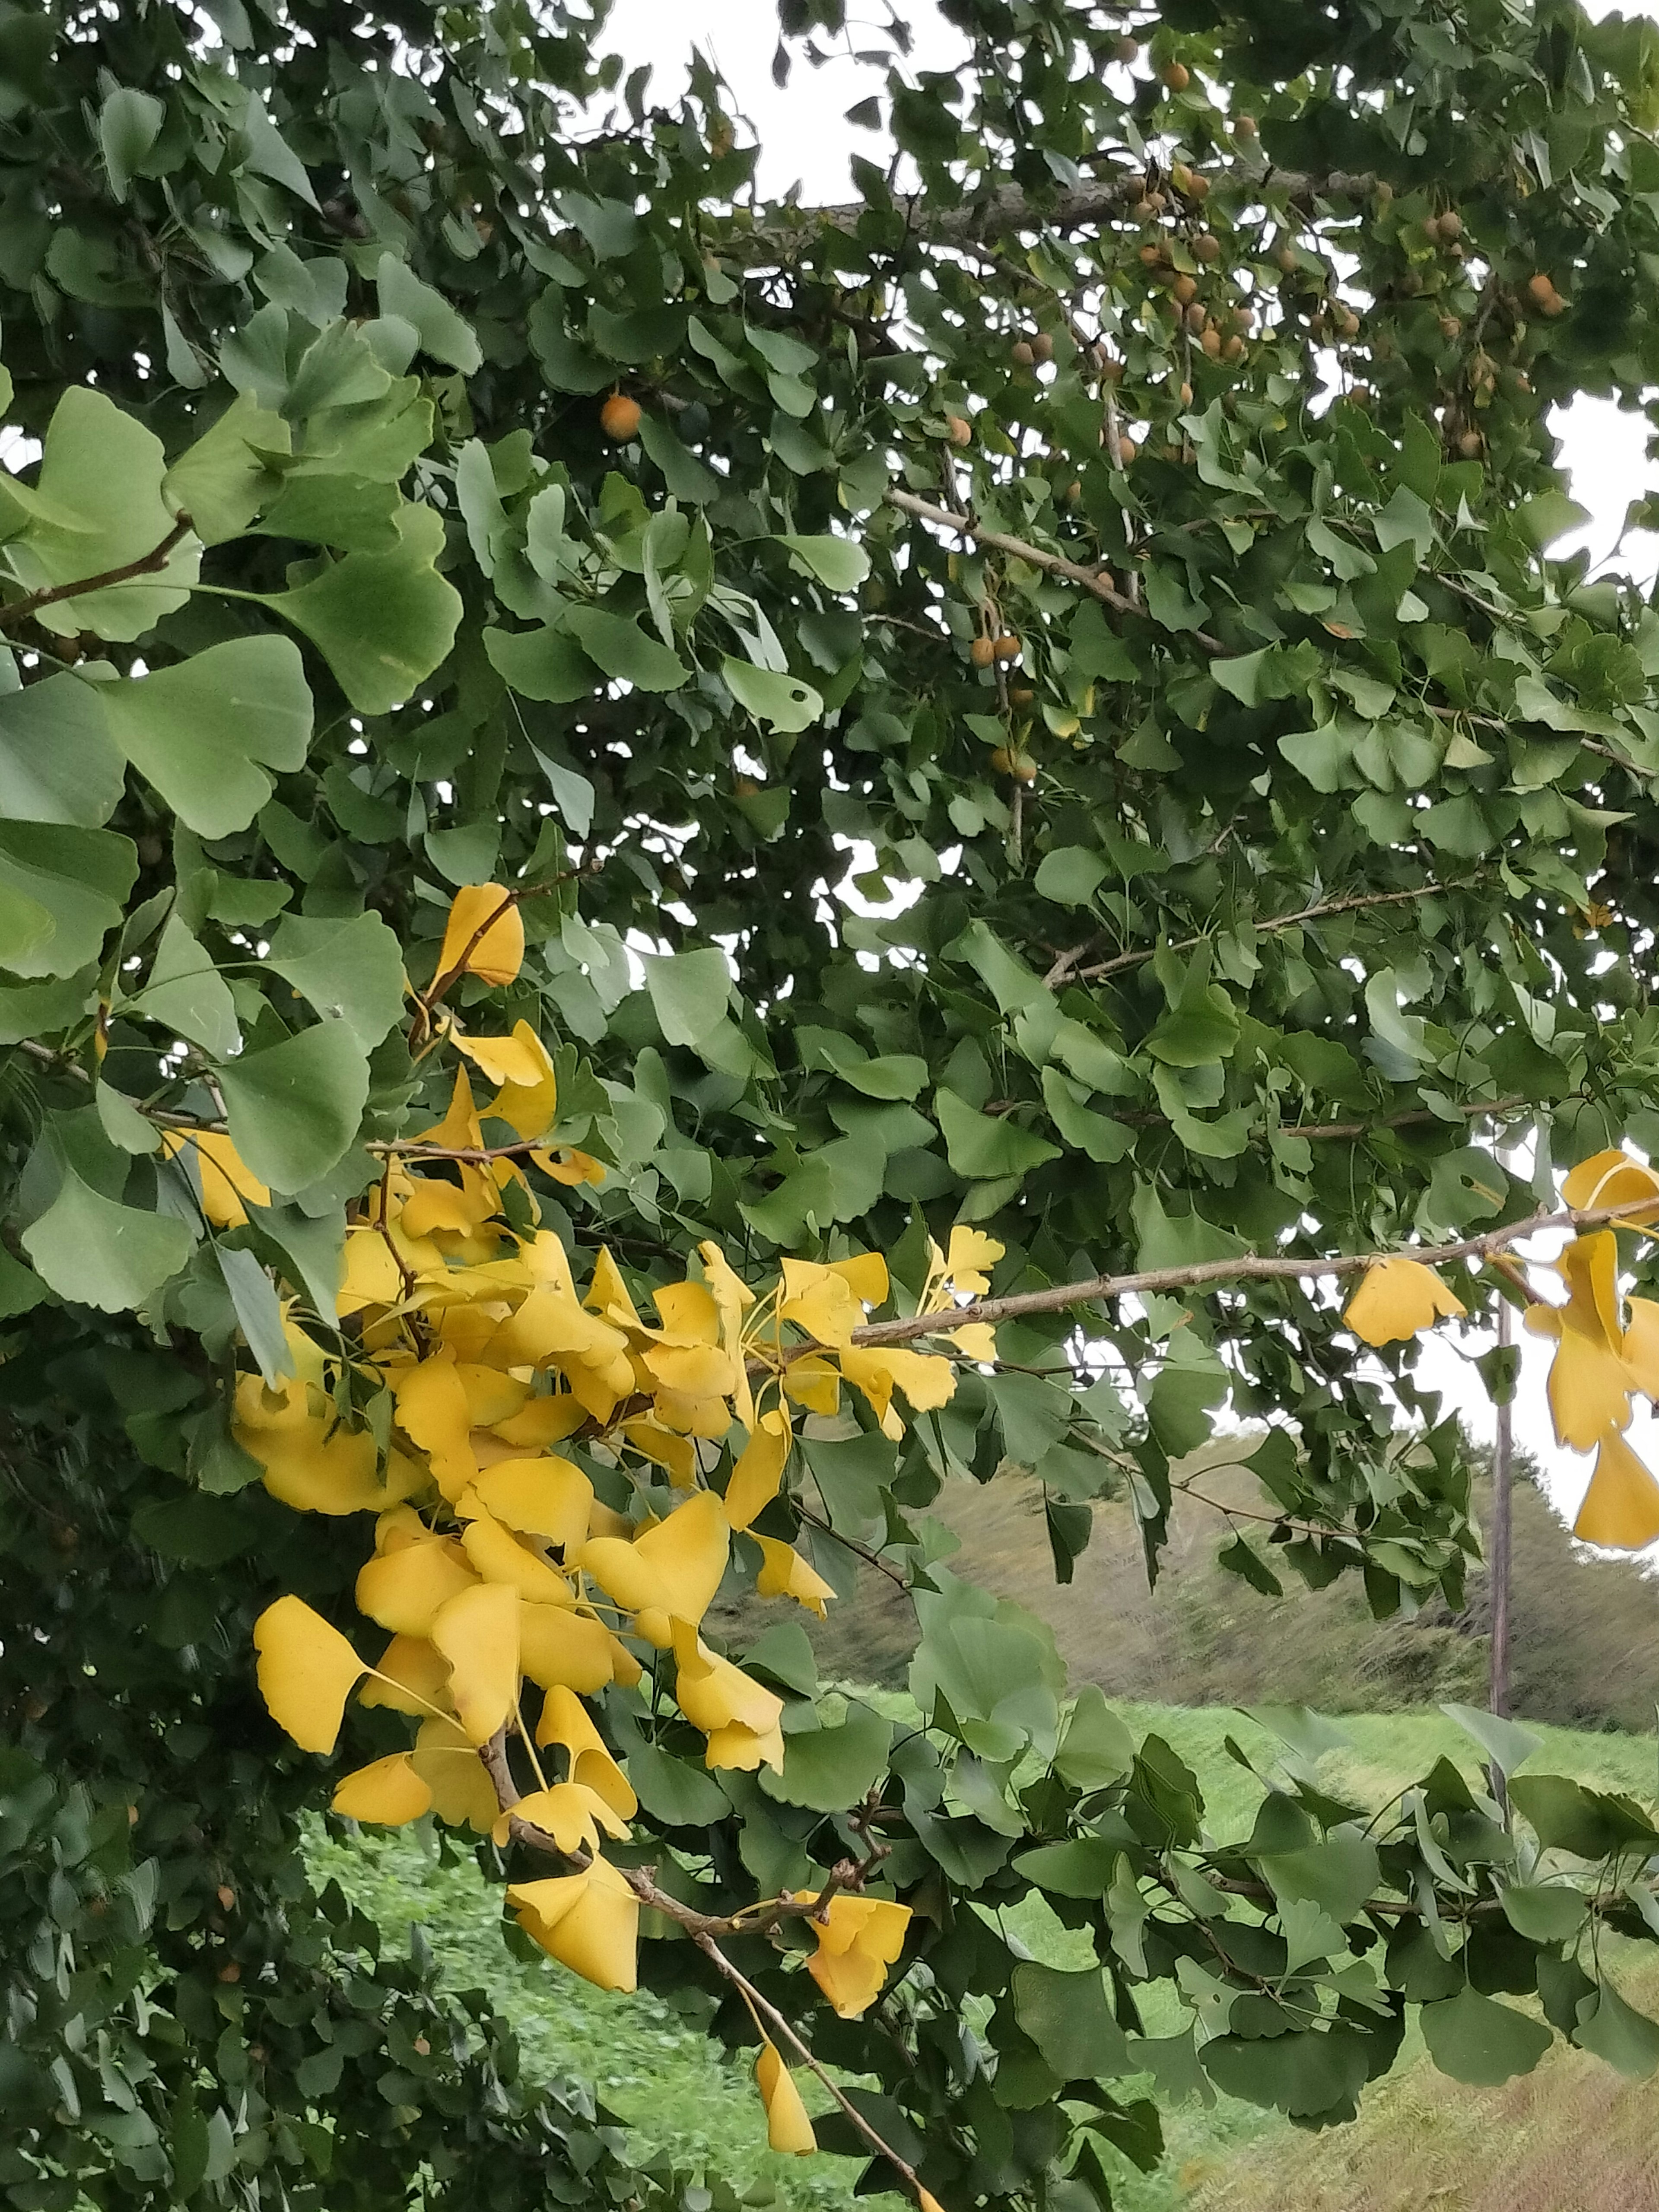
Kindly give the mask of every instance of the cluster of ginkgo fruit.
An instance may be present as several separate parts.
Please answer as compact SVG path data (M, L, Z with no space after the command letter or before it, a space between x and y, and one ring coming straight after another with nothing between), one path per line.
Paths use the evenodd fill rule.
M1659 1483L1625 1439L1637 1395L1659 1404L1659 1301L1620 1296L1617 1237L1613 1227L1599 1227L1576 1236L1553 1265L1569 1292L1559 1305L1534 1297L1510 1262L1505 1275L1528 1298L1525 1324L1530 1332L1555 1341L1547 1387L1553 1429L1562 1446L1596 1455L1594 1474L1574 1525L1575 1535L1605 1548L1632 1551L1659 1540ZM1443 1317L1462 1316L1467 1309L1431 1269L1419 1261L1396 1255L1370 1267L1344 1317L1358 1336L1375 1346L1412 1337ZM1578 1164L1564 1180L1561 1194L1567 1206L1586 1212L1619 1208L1620 1226L1640 1229L1659 1218L1659 1171L1612 1148Z
M296 1510L331 1516L376 1513L374 1550L355 1583L358 1611L389 1638L373 1662L296 1595L280 1597L256 1623L259 1686L274 1718L304 1750L332 1753L349 1696L410 1716L415 1740L343 1778L332 1809L361 1821L396 1826L428 1814L504 1838L526 1828L550 1840L574 1870L508 1889L520 1923L550 1954L604 1989L634 1987L640 1894L603 1844L626 1840L637 1799L585 1702L652 1668L717 1769L783 1768L782 1700L704 1641L699 1631L740 1536L757 1547L757 1591L823 1613L831 1589L790 1541L753 1527L781 1491L797 1411L832 1416L850 1386L890 1437L904 1433L896 1394L918 1412L950 1401L957 1368L945 1352L854 1340L890 1290L885 1261L871 1253L823 1262L785 1258L771 1286L757 1293L708 1242L684 1279L653 1285L644 1318L611 1252L602 1249L583 1287L559 1237L540 1227L524 1157L567 1184L601 1180L601 1164L552 1139L559 1113L554 1063L527 1023L491 1037L464 1035L441 1000L462 974L509 983L522 961L523 930L509 894L476 885L457 897L433 987L417 999L413 1035L459 1055L447 1114L388 1164L347 1232L338 1334L309 1333L291 1305L283 1317L291 1370L273 1386L256 1372L240 1378L232 1428L271 1493ZM855 2018L874 2000L902 1945L909 1910L891 1898L842 1893L809 1917L818 1947L807 1968L838 2012ZM940 1316L932 1340L974 1361L995 1356L990 1327L951 1321L960 1298L981 1294L1003 1248L980 1231L959 1227L932 1261L915 1310ZM188 1131L207 1212L231 1224L264 1195L222 1134ZM787 2069L769 2041L757 2070L775 2145L810 2150L812 2134ZM562 1445L578 1437L616 1476L611 1504ZM713 1486L729 1440L736 1446L723 1489ZM468 1066L494 1087L480 1107ZM510 1757L535 1786L520 1796ZM343 1419L344 1403L381 1411Z

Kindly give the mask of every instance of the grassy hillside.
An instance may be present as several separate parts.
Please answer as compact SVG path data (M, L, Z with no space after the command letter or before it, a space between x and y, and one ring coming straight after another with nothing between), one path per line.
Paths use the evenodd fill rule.
M1659 2203L1653 2085L1625 2083L1574 2052L1558 2048L1532 2077L1499 2091L1466 2090L1413 2062L1368 2097L1357 2125L1312 2138L1271 2114L1223 2100L1209 2112L1190 2107L1174 2115L1168 2162L1146 2178L1125 2166L1115 2183L1120 2212L1632 2212ZM484 1990L517 2028L527 2074L585 2078L635 2130L637 2143L727 2179L757 2206L772 2201L799 2212L827 2212L848 2203L857 2163L821 2156L797 2160L769 2153L745 2063L717 2056L699 2029L651 1996L607 1997L548 1960L520 1961L501 1945L498 1899L467 1860L445 1867L418 1831L357 1841L316 1840L314 1859L380 1927L388 1949L404 1947L416 1922L453 1987ZM1326 1781L1382 1800L1446 1753L1474 1771L1479 1754L1438 1711L1362 1715L1344 1720L1352 1744L1326 1756ZM1201 1776L1218 1835L1245 1832L1256 1788L1221 1749L1226 1732L1270 1762L1272 1741L1235 1711L1124 1704L1132 1727L1162 1732ZM1547 1730L1539 1767L1650 1796L1656 1778L1652 1737ZM1036 1902L1020 1916L1018 1934L1038 1956L1066 1965L1075 1941ZM1627 1984L1632 1997L1659 2010L1659 1971Z
M1068 1588L1055 1587L1037 1486L1016 1475L984 1488L965 1482L950 1485L936 1509L961 1540L953 1567L969 1579L1023 1603L1050 1622L1074 1681L1095 1680L1113 1697L1156 1697L1177 1705L1299 1701L1325 1711L1386 1711L1449 1698L1484 1704L1487 1667L1486 1576L1471 1574L1467 1607L1455 1620L1439 1605L1413 1620L1373 1621L1357 1577L1316 1594L1289 1580L1283 1599L1265 1598L1215 1565L1222 1515L1184 1500L1176 1513L1158 1590L1147 1592L1138 1536L1125 1505L1100 1507L1093 1540ZM1568 1727L1650 1729L1659 1698L1659 1583L1626 1562L1587 1558L1529 1481L1515 1486L1513 1634L1516 1711ZM823 1672L833 1678L902 1682L914 1634L908 1600L881 1577L868 1573L855 1601L812 1629ZM1261 1510L1261 1492L1237 1468L1211 1473L1203 1487L1218 1500Z

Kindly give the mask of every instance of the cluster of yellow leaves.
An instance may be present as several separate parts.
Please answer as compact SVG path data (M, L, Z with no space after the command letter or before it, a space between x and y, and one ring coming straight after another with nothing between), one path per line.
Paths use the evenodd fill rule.
M640 1899L603 1846L627 1841L638 1801L583 1700L638 1680L646 1664L704 1741L708 1767L783 1767L782 1700L703 1640L701 1625L729 1565L732 1544L781 1493L798 1410L833 1416L852 1388L889 1436L904 1433L896 1399L919 1412L949 1401L957 1369L944 1353L854 1340L890 1286L879 1255L782 1262L778 1280L757 1295L710 1242L694 1274L652 1286L644 1314L609 1249L579 1287L566 1247L538 1218L522 1157L564 1183L599 1182L601 1164L550 1139L557 1121L556 1072L544 1045L524 1021L505 1037L461 1034L433 988L420 1006L430 1040L460 1054L445 1117L392 1159L348 1232L340 1312L351 1341L331 1350L287 1316L294 1373L276 1390L249 1373L237 1385L233 1431L277 1498L319 1516L377 1515L374 1553L356 1578L356 1607L389 1637L374 1665L297 1596L281 1597L256 1624L259 1685L274 1717L305 1750L332 1752L350 1695L411 1717L414 1741L341 1780L333 1808L360 1820L395 1825L428 1814L506 1839L510 1826L495 1782L515 1740L537 1784L513 1809L573 1863L574 1870L508 1890L520 1924L552 1955L603 1988L634 1987ZM836 1896L819 1919L811 1972L838 2012L854 2018L872 2002L902 1946L908 1909L890 1900ZM472 886L457 896L440 957L440 974L510 981L523 955L518 907L496 886ZM976 1231L959 1228L932 1259L919 1310L940 1316L936 1335L973 1359L995 1355L991 1329L949 1321L960 1298L982 1293L1002 1248ZM832 1590L788 1540L758 1534L757 1590L823 1613ZM192 1135L204 1190L223 1211L260 1194L223 1141ZM761 2080L774 2138L810 2148L811 2126L775 2051ZM708 1485L729 1437L743 1439L723 1493ZM580 1436L611 1496L558 1447ZM515 1133L512 1147L487 1140L492 1121ZM481 1109L469 1068L493 1087ZM342 1406L374 1409L354 1425Z
M1625 1440L1636 1395L1659 1401L1659 1302L1640 1298L1620 1301L1616 1236L1610 1227L1577 1237L1554 1264L1569 1293L1562 1306L1534 1304L1524 1317L1529 1331L1556 1341L1547 1387L1553 1419L1558 1440L1574 1449L1596 1452L1595 1469L1573 1529L1583 1540L1610 1548L1636 1550L1659 1539L1659 1484ZM1644 1225L1659 1215L1659 1174L1613 1148L1575 1166L1563 1182L1567 1205L1584 1210L1631 1205L1630 1226ZM1650 1197L1656 1201L1650 1211L1638 1203Z
M1596 1454L1595 1471L1574 1527L1577 1536L1608 1549L1637 1550L1659 1540L1659 1483L1625 1440L1636 1395L1659 1403L1659 1301L1620 1297L1616 1234L1610 1227L1577 1236L1553 1265L1569 1293L1564 1304L1533 1303L1524 1316L1528 1331L1555 1342L1547 1388L1554 1432L1564 1447ZM1467 1310L1425 1265L1395 1256L1370 1267L1344 1317L1358 1336L1375 1346L1409 1337L1445 1316L1462 1316ZM1577 1165L1564 1180L1562 1198L1573 1209L1628 1208L1620 1221L1634 1228L1659 1219L1659 1172L1612 1148Z

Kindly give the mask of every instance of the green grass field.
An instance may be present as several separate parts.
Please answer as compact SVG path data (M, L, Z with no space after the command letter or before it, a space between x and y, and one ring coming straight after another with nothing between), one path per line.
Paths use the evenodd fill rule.
M1271 2114L1227 2100L1171 2115L1169 2160L1156 2174L1143 2177L1125 2163L1115 2185L1121 2212L1632 2212L1659 2204L1659 2136L1653 2084L1626 2083L1584 2056L1558 2046L1534 2075L1497 2091L1464 2088L1432 2072L1409 2039L1401 2066L1370 2094L1356 2125L1312 2136ZM499 1900L468 1861L445 1867L419 1832L347 1840L317 1837L312 1860L319 1877L333 1876L397 1946L416 1922L452 1987L484 1990L518 2031L528 2073L584 2078L635 2131L640 2145L800 2212L823 2212L848 2203L857 2163L822 2155L801 2160L771 2154L745 2064L722 2057L698 2027L646 1992L622 1999L596 1991L549 1960L520 1961L501 1942ZM1326 1754L1322 1778L1377 1802L1421 1774L1443 1751L1474 1771L1480 1756L1466 1735L1436 1710L1344 1717L1352 1747ZM1201 1777L1218 1838L1248 1829L1257 1787L1222 1749L1227 1733L1270 1763L1273 1739L1235 1710L1123 1704L1131 1727L1162 1733ZM1535 1767L1651 1797L1658 1780L1653 1738L1544 1728ZM1040 1958L1075 1964L1075 1942L1036 1902L1021 1913L1018 1933ZM1659 1969L1630 1982L1631 1995L1659 2007Z

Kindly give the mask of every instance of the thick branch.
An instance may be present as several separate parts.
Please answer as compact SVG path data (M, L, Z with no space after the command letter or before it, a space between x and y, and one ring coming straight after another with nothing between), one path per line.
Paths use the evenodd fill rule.
M1057 1313L1127 1296L1212 1288L1258 1280L1304 1280L1357 1275L1389 1258L1407 1258L1431 1267L1492 1258L1513 1244L1549 1230L1597 1228L1654 1212L1656 1201L1652 1195L1613 1206L1537 1212L1518 1222L1448 1244L1311 1257L1247 1254L1214 1261L1110 1276L1103 1275L1029 1292L974 1300L946 1310L865 1325L852 1333L851 1342L859 1346L901 1344L972 1323L992 1324L1034 1315Z
M193 527L191 516L180 513L167 534L151 552L114 568L66 584L36 590L0 609L0 630L9 630L30 619L46 606L88 596L163 569L173 551Z
M1031 232L1078 232L1115 221L1146 197L1146 173L1138 167L1051 195L1035 198L1018 186L1004 186L965 202L930 205L919 196L897 203L905 217L906 237L940 246L963 246ZM791 217L734 234L720 242L721 258L752 269L794 259L829 232L851 237L872 211L863 201L801 210ZM1240 177L1255 198L1273 194L1304 207L1321 198L1365 198L1376 189L1376 176L1334 172L1322 176L1266 168L1257 177Z

